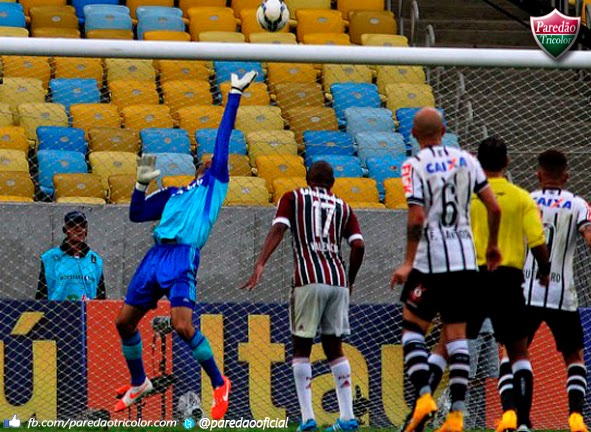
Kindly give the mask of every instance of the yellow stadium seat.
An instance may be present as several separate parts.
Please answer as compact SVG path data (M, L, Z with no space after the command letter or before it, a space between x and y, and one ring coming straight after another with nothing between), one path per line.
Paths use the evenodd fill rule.
M103 81L103 68L101 60L97 58L81 57L53 57L53 63L55 78L79 78L94 79L98 82L99 89L102 85Z
M340 177L335 179L335 183L332 189L333 193L344 200L349 203L357 202L364 203L379 203L379 194L376 181L370 178L356 178Z
M145 40L168 41L190 42L191 36L189 33L185 32L169 30L151 30L143 33L143 39Z
M379 202L351 202L350 205L354 210L361 209L386 209L387 207L383 204Z
M301 108L294 108L287 112L287 117L290 128L295 134L296 140L300 145L303 144L303 133L308 130L338 130L338 123L335 112L332 108L324 107L305 107Z
M5 103L0 103L0 127L8 126L12 125L14 120L13 115L13 113L9 104ZM0 85L0 89L2 88Z
M586 7L587 5L591 5L591 0L584 0L582 1L581 10L581 25L585 25L585 26L589 27L587 19Z
M342 15L339 11L327 9L298 9L296 12L297 26L296 31L298 41L303 42L305 34L318 33L345 33L345 24Z
M39 79L42 83L43 87L47 89L51 72L50 65L47 57L23 56L2 56L3 76L6 78L34 78Z
M235 128L240 130L246 134L250 132L265 130L284 130L284 121L282 117L280 108L272 106L242 106L239 107L235 123Z
M136 12L138 7L143 6L157 6L174 7L174 0L127 0L125 3L128 8L129 8L132 19L136 20L137 16Z
M152 60L142 59L107 58L109 59L105 59L105 67L107 74L107 81L110 83L117 80L124 80L147 81L155 82L156 76L156 72Z
M376 83L380 94L385 94L386 86L390 84L408 83L413 84L421 84L425 83L426 77L423 68L419 66L405 66L401 65L393 66L385 66L381 65L376 67L377 76Z
M351 82L362 83L372 83L372 70L366 65L340 64L324 64L322 67L322 82L324 91L328 93L330 92L330 86L335 83Z
M31 24L30 25L31 33L34 34L36 29L43 28L71 29L78 30L79 26L78 18L75 14L74 9L70 6L35 6L30 9Z
M169 81L182 80L187 80L208 81L211 74L211 71L206 67L205 62L201 61L179 60L157 60L156 65L159 72L160 81L161 85Z
M257 7L241 10L240 14L241 24L241 33L245 35L246 40L252 42L249 37L254 33L279 34L287 34L289 31L289 26L287 25L277 32L267 32L262 28L258 22L256 15Z
M195 176L185 175L179 175L175 176L166 176L162 178L162 186L166 188L167 187L183 187L189 185L194 179L195 181Z
M89 129L89 151L92 152L106 151L129 152L136 154L140 151L140 144L139 131L132 129L127 129L104 127Z
M312 33L304 35L303 39L303 43L307 45L353 45L348 34L342 33Z
M98 127L112 127L117 128L121 127L121 119L116 105L112 104L75 104L70 106L70 114L72 118L72 127L83 129L87 134L90 129Z
M24 14L30 18L30 9L34 7L45 6L64 6L67 4L67 0L19 0L19 3L22 5Z
M271 206L270 202L270 194L266 186L266 180L262 178L249 176L234 176L230 178L228 190L224 204L230 206Z
M267 63L267 78L272 91L274 91L274 86L281 83L316 83L317 77L317 72L313 65L301 63Z
M199 42L209 42L232 43L245 43L245 35L236 31L207 31L199 33Z
M284 113L290 109L302 107L324 107L324 95L320 84L314 83L283 83L275 85L275 95L277 104Z
M82 173L84 174L57 174L53 176L53 183L55 190L55 198L56 202L66 202L73 203L75 202L93 204L106 204L105 200L106 196L100 176L96 174Z
M284 155L271 155L259 156L256 160L256 165L258 176L264 178L267 182L268 187L273 193L273 180L284 177L306 177L306 169L300 156L286 154Z
M132 40L134 39L134 35L133 31L129 30L107 29L96 29L94 30L90 30L85 33L86 39L111 39Z
M0 37L29 37L29 32L26 28L16 27L10 27L0 26Z
M390 209L406 209L408 208L404 192L404 189L401 178L389 178L384 181L385 194L385 198L384 202L386 207Z
M217 7L226 8L226 0L179 0L178 7L182 10L185 17L189 17L189 10L196 7Z
M400 35L382 34L365 34L361 36L361 41L362 45L367 46L381 46L404 47L408 47L408 39L404 36Z
M362 45L362 40L361 38L363 34L397 34L397 24L393 13L389 11L379 10L358 10L349 12L349 33L352 43Z
M250 43L267 44L290 44L292 45L297 44L297 40L295 34L286 32L274 32L272 33L268 32L254 32L249 34L249 39Z
M107 190L109 186L108 182L109 176L120 174L136 175L136 162L137 154L129 152L107 151L94 151L89 154L89 160L92 172L92 173L97 174L101 177L102 184L104 189Z
M240 103L241 106L258 105L256 106L269 105L271 101L266 84L261 82L253 82L243 93ZM231 88L231 82L225 82L219 85L222 96L222 104L225 105L227 101L228 95Z
M115 204L129 204L131 200L131 196L136 182L136 178L135 174L120 174L116 175L112 175L108 177L109 191L109 202Z
M323 10L328 9L332 9L331 0L286 0L285 2L290 12L290 20L294 25L297 11L303 9L319 9Z
M242 12L245 10L256 10L262 2L259 0L232 0L231 6L234 11L236 18L242 18Z
M36 143L37 139L36 131L39 126L69 126L69 120L63 105L52 103L25 103L18 106L18 113L20 125L24 127L27 138Z
M255 166L257 156L287 154L298 155L298 146L293 132L285 130L279 130L275 131L263 131L251 132L246 135L249 152L250 162L252 166Z
M164 102L169 108L173 115L180 109L185 107L197 105L206 105L213 104L213 98L210 90L210 86L207 81L185 80L176 80L162 83L161 86Z
M170 128L174 127L174 122L171 116L170 109L167 105L134 105L123 108L121 112L123 120L124 127L139 130L146 128Z
M384 4L383 0L337 0L337 10L341 11L343 19L348 20L351 11L362 10L368 11L372 10L379 11L384 10Z
M34 202L34 200L28 197L10 196L4 196L0 195L0 202L28 202L26 203Z
M229 154L228 163L228 169L231 176L252 176L252 170L247 156L238 154ZM212 154L208 153L204 153L201 158L201 161L205 162L212 159Z
M296 189L307 187L307 182L305 177L283 177L272 180L273 197L273 201L276 205L281 197L286 193L292 191Z
M0 171L17 171L22 172L29 173L29 165L28 160L26 156L23 152L19 150L7 149L0 149Z
M25 132L24 128L19 126L4 126L0 128L0 149L7 149L18 150L22 152L26 155L28 155L29 145Z
M21 199L26 198L22 201L27 201L32 202L34 198L35 188L32 180L28 172L18 171L2 171L0 174L0 196L5 198L2 200L11 201L8 197L16 197L16 201L21 201Z
M109 82L109 89L111 93L111 102L117 106L119 110L132 105L147 105L151 104L155 105L159 104L159 96L157 91L155 82L151 81L117 80L115 81Z
M386 95L387 99L386 106L393 112L400 108L413 107L435 106L435 101L433 91L431 86L426 84L410 84L402 83L400 84L390 84L386 86Z
M16 112L17 106L23 103L45 102L47 90L43 88L43 83L40 79L34 78L12 78L6 77L0 85L0 102L9 104L13 113Z
M49 38L58 38L77 39L81 38L80 30L72 28L50 27L37 27L32 29L31 34L32 37Z
M224 109L222 106L205 106L192 106L179 109L176 113L175 117L178 121L178 126L188 131L192 146L196 145L195 131L198 129L209 128L218 128L220 124Z
M189 22L189 28L192 40L195 41L200 41L200 33L205 32L214 31L235 32L237 27L236 20L234 13L231 8L223 7L193 7L188 10Z

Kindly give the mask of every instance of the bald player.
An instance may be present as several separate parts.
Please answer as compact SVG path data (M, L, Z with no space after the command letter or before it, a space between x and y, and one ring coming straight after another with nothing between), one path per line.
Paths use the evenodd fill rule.
M463 417L470 362L466 332L466 323L474 289L477 285L477 260L470 222L471 194L476 193L485 206L488 219L489 240L486 249L487 267L493 271L502 259L497 244L501 211L480 164L473 156L463 150L443 147L442 140L445 129L441 115L435 108L423 108L416 114L412 132L421 149L417 155L407 160L402 167L402 179L408 206L406 260L393 274L391 285L404 284L401 299L403 303L403 329L402 340L405 365L417 396L412 416L404 428L404 432L411 432L434 415L437 409L429 384L428 352L425 342L425 334L435 315L440 313L449 355L449 384L452 404L448 415L439 432L463 432Z

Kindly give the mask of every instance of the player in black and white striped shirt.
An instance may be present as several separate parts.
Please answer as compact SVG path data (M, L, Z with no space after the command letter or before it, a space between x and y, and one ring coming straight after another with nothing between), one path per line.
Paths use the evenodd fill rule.
M423 108L415 115L413 133L422 150L403 164L402 179L409 207L408 218L406 260L393 274L392 285L405 283L401 298L404 304L402 339L405 365L418 397L412 417L404 432L412 431L427 418L432 417L437 409L428 381L429 376L428 355L424 336L434 316L440 313L446 338L450 372L449 378L452 406L442 430L454 432L463 431L463 412L469 372L469 356L466 335L466 323L471 302L476 298L474 291L477 287L477 263L470 221L470 207L472 194L476 192L487 208L490 232L487 253L488 266L493 270L500 262L500 253L497 246L500 209L479 162L467 152L442 146L441 141L445 128L440 114L435 108Z

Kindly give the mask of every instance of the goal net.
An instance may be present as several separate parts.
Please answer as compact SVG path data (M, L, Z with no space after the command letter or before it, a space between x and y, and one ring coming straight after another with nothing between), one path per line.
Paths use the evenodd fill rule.
M269 262L261 285L250 294L239 289L251 272L271 222L275 204L282 193L305 184L306 167L316 160L328 160L336 170L335 192L355 207L368 247L351 304L352 335L346 338L345 351L353 367L354 413L364 424L379 427L400 426L412 403L410 387L403 370L399 292L387 289L394 267L404 259L406 213L399 172L400 164L418 149L410 133L415 109L428 105L440 108L448 128L443 143L474 152L482 138L496 134L507 142L511 160L509 170L512 181L529 190L536 189L536 157L544 149L557 148L568 154L571 190L589 199L588 175L591 128L588 73L575 62L553 63L539 52L440 50L285 46L200 44L67 41L51 44L28 40L25 45L13 41L2 43L0 98L0 315L0 417L39 418L183 419L210 415L211 386L182 340L168 329L169 303L164 300L140 324L145 369L156 385L156 392L124 413L113 413L118 388L130 382L114 322L133 273L152 243L153 223L131 224L128 207L139 153L155 154L161 175L148 189L185 185L195 176L195 163L211 157L232 74L255 69L260 73L242 99L230 145L230 186L226 204L202 253L198 277L196 324L209 339L219 365L233 381L228 418L300 420L292 373L288 308L293 259L288 236ZM63 244L64 215L73 209L84 212L88 221L88 246L102 258L107 300L73 301L37 301L42 254ZM534 427L541 429L565 428L567 419L566 372L548 329L542 327L531 350L536 379L533 413ZM497 347L486 328L472 350L474 367L468 398L466 429L491 428L501 414L496 389ZM333 423L339 414L334 383L319 343L313 346L313 406L319 423ZM589 336L589 254L580 246L575 265L586 341ZM448 404L444 390L437 395L442 417ZM435 324L427 340L432 347L440 330ZM85 277L84 288L95 283Z

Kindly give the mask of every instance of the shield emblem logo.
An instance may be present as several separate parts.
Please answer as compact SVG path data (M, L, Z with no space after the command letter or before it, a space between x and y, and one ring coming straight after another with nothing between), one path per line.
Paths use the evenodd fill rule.
M550 13L541 17L530 17L530 26L535 39L539 47L547 54L554 59L557 60L568 51L568 50L576 41L580 29L581 17L572 17L565 15L555 9Z

